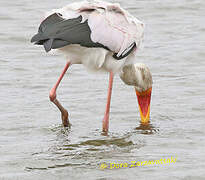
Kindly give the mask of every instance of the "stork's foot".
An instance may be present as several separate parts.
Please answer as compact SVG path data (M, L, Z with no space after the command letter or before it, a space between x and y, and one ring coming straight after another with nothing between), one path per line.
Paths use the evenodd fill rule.
M70 127L71 125L68 118L69 115L67 110L65 108L62 113L61 111L61 113L62 123L64 127Z
M104 133L108 133L109 125L109 115L107 114L105 114L105 116L103 120L103 125L102 130Z
M59 101L55 98L54 100L51 100L58 108L61 112L62 123L64 127L70 127L71 125L68 118L69 115L67 110L61 105Z
M109 116L107 115L106 114L103 120L103 121L102 133L100 133L104 136L108 136L109 122Z

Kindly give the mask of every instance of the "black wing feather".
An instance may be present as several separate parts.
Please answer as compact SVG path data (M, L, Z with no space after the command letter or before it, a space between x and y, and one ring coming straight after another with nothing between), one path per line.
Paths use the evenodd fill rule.
M117 56L117 53L115 53L113 54L113 58L118 59L116 60L120 60L124 58L130 54L136 47L136 43L134 43L136 42L132 43L129 47L124 50L120 56Z
M46 18L40 25L38 31L38 33L32 37L31 42L35 42L35 44L44 46L46 52L48 52L52 49L55 49L63 47L72 44L78 44L85 47L98 47L103 48L107 50L109 50L109 48L100 43L96 43L92 41L90 36L91 32L90 28L88 24L88 20L82 23L82 16L80 15L79 17L71 19L66 19L62 18L60 13L54 13ZM114 53L113 56L116 60L119 60L124 58L130 54L136 47L136 43L134 42L126 49L124 51L120 56L117 56L117 53Z
M41 23L37 34L32 37L31 42L35 42L35 44L42 45L44 45L46 52L50 51L52 49L60 48L70 44L80 44L81 46L90 47L100 47L109 50L109 48L108 48L103 45L99 43L94 43L91 39L90 37L91 31L88 25L88 22L86 21L83 23L81 23L82 19L82 15L76 18L70 19L67 20L62 18L59 14L55 13L48 17Z

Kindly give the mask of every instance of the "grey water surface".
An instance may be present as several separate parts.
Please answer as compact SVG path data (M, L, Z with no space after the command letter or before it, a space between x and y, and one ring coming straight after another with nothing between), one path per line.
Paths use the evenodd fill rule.
M108 74L96 74L88 73L82 65L74 65L65 76L58 90L58 97L69 112L72 125L71 129L64 129L61 124L60 114L56 107L49 101L48 95L49 91L55 83L66 62L63 56L44 53L43 47L35 46L30 43L30 38L35 34L45 12L54 8L59 8L73 1L59 0L0 0L0 180L21 180L92 179L104 180L109 179L181 179L186 180L205 179L205 46L205 0L131 0L127 1L121 0L113 1L120 3L124 8L143 21L146 25L144 48L137 56L138 61L147 64L152 72L154 81L151 108L151 124L147 127L141 126L136 96L133 87L125 86L118 76L115 77L112 98L110 120L110 130L108 136L101 135L101 129L107 96ZM110 163L133 163L130 161L141 161L158 160L172 157L177 159L175 163L144 165L136 167L124 167L110 169ZM102 163L108 167L104 169L100 168Z

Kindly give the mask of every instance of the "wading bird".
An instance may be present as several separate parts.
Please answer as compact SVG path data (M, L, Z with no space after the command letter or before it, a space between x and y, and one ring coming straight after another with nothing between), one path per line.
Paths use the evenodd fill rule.
M32 37L31 42L35 42L35 44L44 46L46 53L53 49L57 49L64 54L65 54L67 62L56 84L51 90L49 95L50 99L58 108L61 112L62 121L64 126L69 126L68 113L66 109L59 102L56 97L56 91L64 75L69 67L74 64L82 64L87 68L91 70L109 72L109 85L108 90L107 103L103 121L103 131L108 132L110 106L112 87L114 74L119 74L124 83L128 85L134 86L138 100L140 114L142 123L145 124L149 122L151 93L152 89L152 77L148 68L143 64L134 64L136 57L136 53L143 38L144 28L144 24L125 10L121 8L119 4L115 4L101 1L84 1L82 2L72 3L60 9L56 9L49 12L39 26L38 33Z

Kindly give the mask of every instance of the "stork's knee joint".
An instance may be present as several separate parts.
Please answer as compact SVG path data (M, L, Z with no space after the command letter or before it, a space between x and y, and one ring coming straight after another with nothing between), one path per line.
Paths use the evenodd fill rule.
M56 98L56 93L54 89L51 89L50 93L49 94L50 101L52 101L53 102Z

